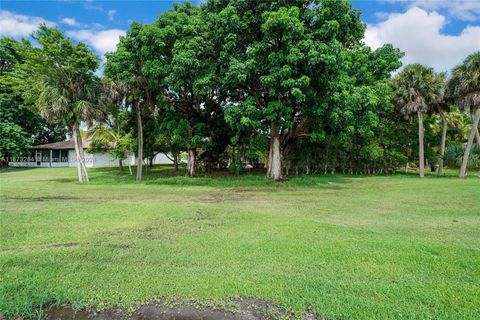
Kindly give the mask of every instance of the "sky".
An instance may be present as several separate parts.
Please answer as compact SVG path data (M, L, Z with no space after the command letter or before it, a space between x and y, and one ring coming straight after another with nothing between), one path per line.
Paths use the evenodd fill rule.
M468 55L480 49L480 0L352 0L353 6L362 12L362 21L366 23L365 44L375 49L389 42L406 53L402 61L405 65L411 63L421 63L434 67L436 71L447 71L460 62ZM125 34L131 22L151 23L163 12L172 8L173 2L182 2L182 0L132 1L61 0L51 1L18 1L0 0L0 36L6 36L18 39L29 36L40 23L58 27L74 40L86 42L100 57L109 51L114 51L120 36ZM205 0L190 0L196 5Z

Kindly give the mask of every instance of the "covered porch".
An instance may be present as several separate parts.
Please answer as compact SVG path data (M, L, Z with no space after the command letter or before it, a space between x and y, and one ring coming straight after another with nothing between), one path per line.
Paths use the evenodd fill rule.
M20 158L15 158L9 159L9 165L15 167L66 167L74 165L71 161L76 161L75 157L74 144L72 140L67 141L38 145L30 147L29 153L27 156ZM83 143L83 148L88 148L89 142L84 140Z
M43 149L39 150L30 150L30 154L28 156L21 158L14 158L10 159L9 163L11 166L24 167L65 167L69 166L68 150L60 150L50 149L48 150Z

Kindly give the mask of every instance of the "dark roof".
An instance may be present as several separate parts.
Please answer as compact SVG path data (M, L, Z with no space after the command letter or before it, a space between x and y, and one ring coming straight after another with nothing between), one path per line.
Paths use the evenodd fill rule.
M75 149L74 142L73 140L70 140L66 141L52 143L32 146L31 145L30 149L46 149L51 150L49 149L56 150ZM90 141L88 140L82 139L83 147L85 149L87 149L90 145Z

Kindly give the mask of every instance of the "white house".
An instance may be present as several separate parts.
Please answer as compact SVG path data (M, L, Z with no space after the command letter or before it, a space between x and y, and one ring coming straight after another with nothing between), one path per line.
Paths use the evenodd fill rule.
M9 159L9 166L14 167L76 167L77 165L76 155L73 140L69 140L67 141L38 145L30 147L30 155L26 157ZM96 153L85 153L86 167L113 167L118 166L119 162L118 160L105 153L94 152ZM160 152L154 159L153 164L172 164L173 162ZM125 165L135 165L135 156L132 154L121 162ZM86 140L83 140L83 148L86 149L90 146L90 141Z

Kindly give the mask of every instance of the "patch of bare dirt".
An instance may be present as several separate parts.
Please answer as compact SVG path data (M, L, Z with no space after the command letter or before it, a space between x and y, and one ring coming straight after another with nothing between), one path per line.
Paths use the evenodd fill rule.
M267 301L250 298L243 298L228 303L228 307L216 307L199 304L189 300L163 300L157 303L153 303L142 305L130 315L119 309L113 309L104 311L97 313L91 310L84 310L76 311L69 305L51 306L44 309L45 320L195 320L199 319L206 320L265 320L288 319L295 319L293 315L273 304ZM303 320L319 320L321 319L310 313L304 315Z

